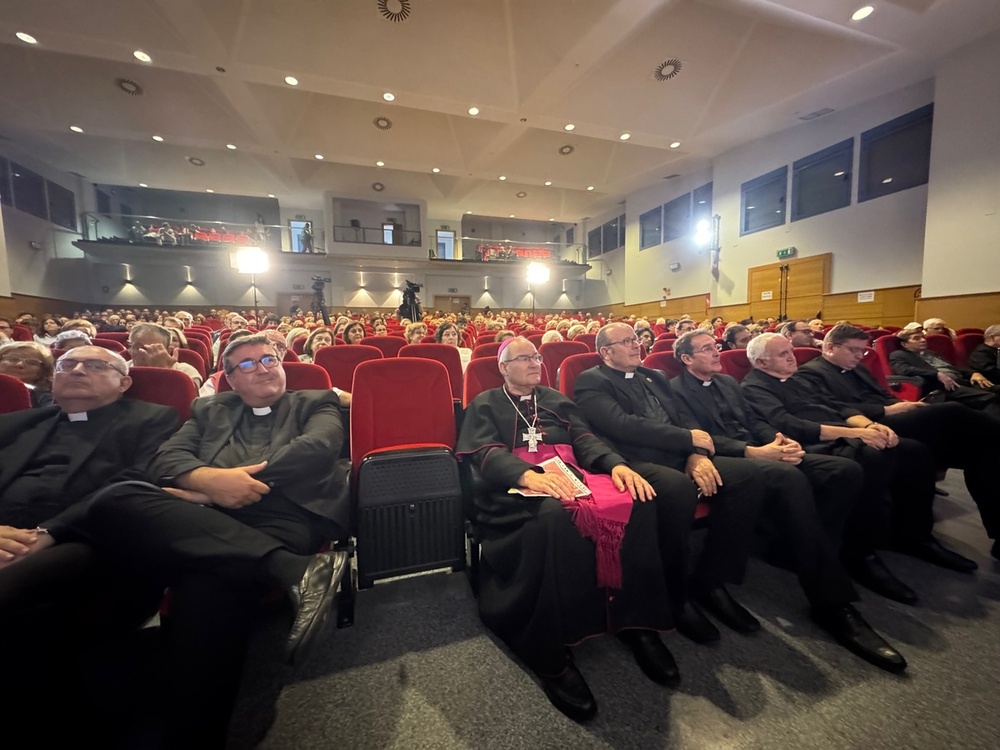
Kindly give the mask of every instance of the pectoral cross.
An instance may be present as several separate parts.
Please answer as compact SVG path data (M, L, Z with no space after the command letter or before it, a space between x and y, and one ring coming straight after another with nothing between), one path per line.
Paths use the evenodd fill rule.
M542 433L533 425L528 427L528 431L522 434L522 439L528 441L528 452L531 453L538 452L538 443L542 442Z

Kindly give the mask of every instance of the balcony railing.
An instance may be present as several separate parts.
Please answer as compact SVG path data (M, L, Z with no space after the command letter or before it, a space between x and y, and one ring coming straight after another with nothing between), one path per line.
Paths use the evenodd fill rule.
M389 226L380 227L342 226L336 224L333 228L334 232L334 242L341 242L419 247L421 243L421 232L416 230L407 230L398 225L390 228Z
M488 262L497 262L527 260L549 260L579 263L585 262L585 254L581 243L568 244L559 242L525 242L462 236L463 257L467 260L478 260Z

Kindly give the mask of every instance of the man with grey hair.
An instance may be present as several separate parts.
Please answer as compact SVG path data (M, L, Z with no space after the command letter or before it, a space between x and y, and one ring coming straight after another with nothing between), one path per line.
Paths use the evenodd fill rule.
M863 472L857 463L841 457L806 454L799 443L782 434L750 409L735 379L721 373L720 353L712 334L696 330L677 339L674 354L686 369L671 382L701 427L710 433L719 454L749 459L760 474L765 491L764 512L779 532L772 550L786 550L802 588L810 602L812 619L849 650L871 663L890 672L902 672L907 661L869 626L852 603L859 598L838 558L841 536L864 480Z
M976 347L969 355L967 362L968 368L974 372L971 381L974 385L986 388L991 388L996 385L1000 385L1000 324L994 324L985 329L983 343Z
M187 328L191 326L193 322L193 315L185 310L180 310L175 313L173 317L177 318L181 323L183 328Z
M666 504L661 513L661 550L672 551L663 557L675 620L681 633L700 644L718 640L721 634L702 612L707 611L738 632L754 632L760 623L729 594L724 584L742 582L751 539L746 529L753 528L762 497L759 478L748 462L715 456L715 443L676 399L663 371L641 367L639 342L631 327L621 323L609 323L598 332L595 344L603 363L578 375L573 396L596 433L616 448L641 475L655 470L666 484L658 502ZM680 500L685 508L694 504L700 494L711 504L707 537L694 572L689 572L687 530L691 519L670 514L670 507Z
M178 361L175 347L171 345L171 334L167 328L155 323L137 323L129 332L128 343L131 359L129 366L152 367L172 369L182 372L194 382L196 389L202 386L202 377L192 365Z

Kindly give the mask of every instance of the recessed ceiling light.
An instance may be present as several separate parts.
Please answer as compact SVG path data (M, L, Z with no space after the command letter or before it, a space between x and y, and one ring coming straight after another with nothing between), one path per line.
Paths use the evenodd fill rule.
M507 179L506 176L502 175L497 178L501 181L505 181Z
M510 213L509 218L515 218L515 215Z
M289 75L284 78L285 83L291 86L297 86L299 82L297 78Z
M623 133L619 136L620 140L625 141L629 140L631 136L630 137L630 133L625 132L627 133Z
M435 167L431 169L433 173L440 173L441 170L439 168Z
M468 111L469 115L475 116L479 114L480 110L476 107L470 107Z
M835 177L837 177L845 175L845 171L842 170L835 173L834 174Z
M670 144L670 148L674 149L680 147L681 143L679 141L675 141Z
M233 144L227 144L226 147L230 150L236 150L236 146Z
M82 128L76 125L73 125L69 127L70 130L76 133L82 133L84 132Z
M209 193L213 193L216 192L212 189L206 189L206 192Z
M145 183L140 182L138 185L143 188L145 188L149 186Z
M153 134L152 139L157 142L163 142L164 138L162 136L158 135L154 135Z
M325 157L321 154L315 154L315 159L319 160L323 160L324 158Z
M390 102L394 101L395 97L391 92L385 92L382 96L382 97L385 101Z
M274 194L268 194L267 197L272 199L276 197L275 196Z
M150 55L142 50L135 50L132 55L138 60L145 63L150 63L152 60Z
M470 210L468 210L464 213L468 214L472 214L472 211Z
M893 179L892 177L889 177L882 180L882 184L886 184L891 183Z
M16 32L15 36L20 40L28 44L37 44L37 39L31 35L27 33L23 32Z
M544 184L546 186L550 186L552 185L552 181L545 181Z
M874 11L873 6L867 5L860 8L852 14L852 20L859 21L864 19L871 15Z
M750 205L752 206L747 206L747 210L752 210L756 208L756 206L754 206Z
M589 191L593 191L595 189L594 186L588 186L586 189Z
M376 161L376 166L379 167L384 167L385 165L386 164L382 161Z
M564 130L569 131L571 131L575 129L575 125L571 123L569 123L564 126Z
M555 220L554 218L550 218L549 220L550 222L554 222Z

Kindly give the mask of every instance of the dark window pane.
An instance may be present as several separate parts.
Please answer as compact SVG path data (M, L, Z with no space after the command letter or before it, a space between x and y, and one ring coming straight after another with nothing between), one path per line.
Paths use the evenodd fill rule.
M122 203L120 206L120 212L123 219L132 216L133 212L132 207L127 204ZM126 223L130 223L130 219L129 221Z
M58 184L47 181L50 222L73 230L77 230L77 225L75 201L75 196L73 192Z
M44 178L18 164L11 162L11 166L13 181L14 205L17 209L47 220L48 216L45 195Z
M793 202L791 216L792 221L810 217L850 205L852 177L853 147L854 143L852 138L797 161L793 165Z
M618 230L619 234L618 241L618 247L625 247L626 229L626 219L625 214L619 215L618 224Z
M859 191L858 202L876 198L923 184L928 183L933 113L933 105L928 105L861 134Z
M598 227L588 232L588 257L595 257L602 254L602 232L601 227Z
M602 246L604 253L619 248L618 239L618 219L616 218L606 223L602 227Z
M566 231L566 244L571 245L575 243L575 227L569 227Z
M663 205L663 242L668 242L682 237L689 234L691 193L687 193Z
M705 219L711 219L712 215L712 206L713 184L711 182L698 188L693 191L692 220L692 224L696 225L698 221Z
M100 190L96 190L96 194L97 208L98 212L110 216L111 212L111 200L110 195Z
M662 205L655 208L640 215L640 250L648 248L657 245L661 243L662 209Z
M752 233L784 224L787 188L787 165L745 183L741 186L741 235Z
M7 205L13 205L10 183L10 172L8 159L0 158L0 203Z

